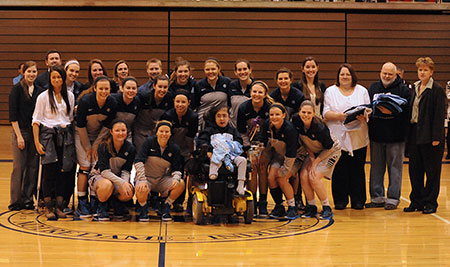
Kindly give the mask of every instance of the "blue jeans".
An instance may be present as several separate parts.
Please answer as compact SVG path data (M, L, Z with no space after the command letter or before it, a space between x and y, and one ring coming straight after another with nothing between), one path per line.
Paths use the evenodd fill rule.
M404 142L396 143L379 143L370 141L371 169L370 167L370 189L371 201L375 203L381 203L392 204L396 206L398 205L400 201L402 178L403 159L405 144ZM385 196L384 179L386 165L388 170L389 183L387 195L387 200Z

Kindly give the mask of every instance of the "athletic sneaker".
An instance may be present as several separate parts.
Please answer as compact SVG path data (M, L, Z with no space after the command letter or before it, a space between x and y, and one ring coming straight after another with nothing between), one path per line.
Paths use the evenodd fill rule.
M146 204L143 206L142 206L138 203L135 204L137 205L136 212L140 213L138 215L138 216L137 220L141 222L147 222L149 221L149 217L148 213L149 209L148 208L148 204Z
M179 203L175 203L177 204L173 204L173 211L176 212L183 212L184 210L183 205Z
M126 205L128 203L124 202L123 202L118 199L114 197L113 202L113 208L114 212L113 217L116 219L121 219L129 215L129 211Z
M99 203L99 202L98 198L92 195L91 194L90 201L90 212L92 215L93 216L98 216L97 211Z
M293 206L289 206L287 211L286 218L286 219L293 220L299 218L299 216L298 212L297 207Z
M69 215L73 214L73 210L71 208L67 207L66 206L63 210L63 213L67 214L65 215Z
M96 210L97 216L97 220L100 221L109 221L110 219L108 212L108 206L107 202L99 202L97 206L97 212Z
M162 214L161 219L164 221L170 221L172 220L172 216L170 214L170 204L166 202L165 202L161 204L162 208L162 211L161 209Z
M267 201L259 201L258 203L259 217L262 218L269 218L269 214L267 208Z
M325 220L329 220L333 218L333 215L332 210L330 206L323 206L323 209L321 213L320 214L319 218Z
M87 198L83 197L78 199L78 205L76 213L77 216L83 218L91 217L91 214L89 210L89 205L87 201Z
M151 195L150 200L150 204L151 210L155 211L158 215L161 215L161 200L159 196Z
M271 212L269 216L272 218L276 219L285 218L286 214L286 212L284 206L281 204L277 204Z
M307 205L305 210L306 211L301 214L302 219L303 218L313 218L317 216L317 207L314 205Z

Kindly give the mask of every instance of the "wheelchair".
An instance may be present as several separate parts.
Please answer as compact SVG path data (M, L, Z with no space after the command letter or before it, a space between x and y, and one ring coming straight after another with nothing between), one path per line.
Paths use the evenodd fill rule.
M246 189L245 195L239 195L236 193L237 179L237 166L232 173L223 164L219 169L217 179L213 180L209 179L209 159L206 155L206 151L200 150L186 165L186 171L193 180L193 184L190 190L193 195L192 204L192 214L193 222L198 225L205 224L209 216L215 217L220 216L232 216L234 215L243 216L245 224L251 224L253 219L254 211L254 201L252 193ZM249 173L249 165L246 172Z

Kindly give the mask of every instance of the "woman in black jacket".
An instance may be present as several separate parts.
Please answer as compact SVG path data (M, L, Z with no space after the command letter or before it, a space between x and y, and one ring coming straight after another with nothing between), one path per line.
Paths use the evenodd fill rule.
M420 57L416 62L419 80L414 84L415 88L413 92L411 104L410 132L408 142L408 147L410 155L409 172L412 190L410 194L411 203L409 207L404 208L404 212L422 211L422 213L427 214L435 213L438 205L437 200L440 188L441 163L444 150L444 122L446 111L446 98L444 89L434 81L432 77L434 70L434 63L432 59L428 57ZM424 187L424 176L426 173L427 179Z
M34 61L29 61L24 64L23 70L24 76L19 83L15 84L11 90L9 97L9 118L13 129L11 138L13 155L13 169L11 174L9 210L33 209L33 195L36 187L38 168L38 159L36 150L34 144L31 123L37 96L44 90L34 84L38 73L37 66Z

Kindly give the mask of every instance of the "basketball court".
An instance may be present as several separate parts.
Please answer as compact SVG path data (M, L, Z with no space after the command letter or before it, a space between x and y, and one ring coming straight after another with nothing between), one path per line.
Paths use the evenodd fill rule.
M9 182L12 165L12 158L10 150L10 127L1 125L0 156L0 266L269 266L290 266L397 265L448 266L450 262L450 162L444 162L442 175L438 210L436 214L424 215L418 212L405 214L402 209L409 205L408 197L410 186L407 169L408 165L404 165L402 197L399 209L387 211L382 208L359 210L347 209L340 211L334 211L334 220L303 219L281 221L268 219L255 219L252 224L244 224L243 217L230 223L220 218L206 225L195 225L190 218L180 213L176 213L174 222L163 223L154 214L149 222L123 221L95 222L88 220L75 220L71 218L55 221L48 221L44 216L32 211L8 211L9 193ZM326 188L331 188L330 182L325 180ZM370 165L366 164L367 178Z

